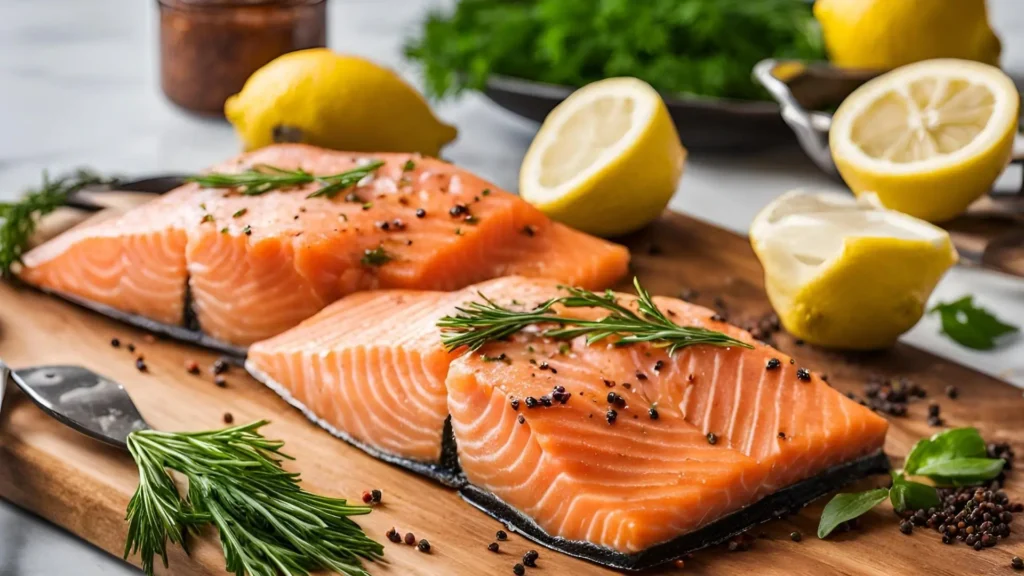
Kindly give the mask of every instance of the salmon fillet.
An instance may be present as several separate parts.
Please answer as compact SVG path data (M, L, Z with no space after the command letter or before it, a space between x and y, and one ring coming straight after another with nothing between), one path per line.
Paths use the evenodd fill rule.
M292 170L299 168L317 175L337 174L377 158L385 163L374 175L333 198L306 198L319 184L251 196L189 184L120 217L75 229L26 254L21 277L30 284L171 324L182 325L190 309L204 333L227 343L245 345L284 332L346 294L374 289L454 290L479 281L511 274L552 277L562 282L594 288L605 288L625 274L629 260L627 249L556 224L527 203L468 172L443 161L404 154L353 154L293 144L268 147L242 155L211 170L234 173L261 164Z
M656 305L678 324L707 327L751 344L754 348L691 346L670 355L648 343L616 348L610 342L556 341L530 329L471 353L444 351L436 322L466 301L484 296L500 304L525 309L565 293L552 280L511 277L488 281L456 293L385 291L359 294L342 299L293 330L251 348L247 365L252 373L298 401L337 433L389 455L434 462L441 456L445 418L449 418L465 480L523 514L551 536L585 542L630 555L694 531L796 483L880 450L888 423L803 370L787 356L754 340L746 331L715 320L711 310L675 299L655 298ZM560 314L597 319L606 311L573 308ZM622 303L631 305L633 296L619 295Z

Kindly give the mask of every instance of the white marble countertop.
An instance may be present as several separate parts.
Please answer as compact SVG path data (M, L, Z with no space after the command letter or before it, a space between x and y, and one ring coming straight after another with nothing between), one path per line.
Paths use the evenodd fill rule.
M128 175L160 172L193 171L238 152L239 144L227 123L187 116L164 100L158 88L156 2L149 0L0 0L0 169L0 200L14 197L23 187L37 183L43 168L56 172L81 165ZM795 187L835 188L836 184L817 171L796 148L740 157L692 155L672 208L744 234L757 211L782 192ZM0 503L0 576L99 575L135 574L136 569L5 503ZM450 159L508 189L515 189L519 163L537 127L503 110L478 95L470 95L438 107L439 115L460 128L460 139L445 152ZM401 38L412 32L426 9L445 1L389 0L331 0L329 42L333 49L363 55L392 66L414 81L415 69L400 60ZM938 335L937 320L928 317L903 338L910 343L1024 387L1024 337L994 352L969 352ZM1024 281L959 267L946 275L933 298L944 301L969 293L1008 320L1024 325ZM990 0L994 25L1004 39L1004 65L1013 72L1024 71L1024 4L1018 0Z

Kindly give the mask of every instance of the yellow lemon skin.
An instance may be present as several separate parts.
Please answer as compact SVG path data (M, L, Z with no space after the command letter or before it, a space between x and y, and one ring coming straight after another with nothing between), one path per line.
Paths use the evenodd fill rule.
M990 191L993 184L1011 160L1016 126L1016 122L1005 125L999 138L982 154L927 171L901 174L877 172L851 163L847 157L837 154L833 154L833 159L840 174L855 195L874 193L883 206L930 222L937 223L948 221L963 213L971 203ZM834 151L837 147L830 133L830 145ZM841 105L836 116L844 112Z
M636 141L611 162L579 184L570 192L546 202L531 202L539 209L553 219L585 232L604 237L620 236L638 230L659 217L671 199L683 174L687 152L683 146L664 102L659 100L658 107Z
M918 61L937 58L955 58L978 61L998 67L1001 53L1001 43L989 24L985 0L926 1L917 0L816 0L813 11L821 27L827 52L832 63L841 67L867 69L890 69Z
M956 251L947 238L940 249L928 242L904 239L877 237L853 237L845 239L842 251L822 274L806 284L794 287L782 278L775 278L766 270L766 289L771 303L787 331L806 342L823 347L857 350L881 349L893 345L899 336L914 326L923 315L928 297L941 277L957 260ZM754 247L761 261L766 260L756 243Z
M318 48L289 53L274 60L258 70L248 79L241 92L229 98L225 105L225 115L234 126L247 150L263 147L279 141L296 141L338 150L376 152L417 152L436 157L444 145L455 139L457 132L455 128L438 120L422 96L392 71L362 58L337 54L327 49Z

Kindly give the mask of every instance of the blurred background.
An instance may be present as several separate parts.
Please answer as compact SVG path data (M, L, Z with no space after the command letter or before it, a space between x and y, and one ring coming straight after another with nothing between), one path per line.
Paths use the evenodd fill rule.
M240 22L198 22L180 14L160 14L156 0L0 0L0 201L14 198L46 169L57 172L80 166L128 176L194 172L241 151L245 137L215 113L239 70L233 65L211 63L195 50L213 51L238 64L261 50L284 51L270 44L280 33L255 42ZM699 28L723 54L697 63L686 73L678 61L643 68L625 58L606 63L613 73L635 75L672 93L698 92L699 98L667 98L689 155L685 174L669 207L745 235L756 212L787 190L800 187L846 190L840 180L822 170L800 147L767 92L750 80L750 67L764 56L813 58L824 46L802 36L805 25L813 25L809 6L803 14L780 18L768 9L754 28L738 27L729 19ZM291 30L287 41L313 47L323 42L336 51L361 56L392 69L416 88L435 97L430 104L439 119L458 128L458 138L443 150L443 157L511 191L517 190L520 164L543 116L569 89L484 77L487 62L455 47L437 47L436 35L464 35L471 44L481 34L497 46L504 42L519 47L525 23L516 24L514 11L493 18L498 34L469 20L460 24L435 21L424 38L424 24L433 10L451 14L456 2L427 0L332 0L303 7L309 12L280 14L259 25ZM129 574L131 568L0 502L0 576ZM936 318L927 317L903 338L910 343L1024 387L1024 349L1020 343L987 353L968 350L939 335ZM970 292L1005 319L1024 321L1024 291L1020 279L969 268L955 268L941 282L932 298L950 300ZM1001 42L1001 66L1014 78L1024 77L1024 1L988 0L989 20ZM592 49L568 29L545 36L546 49L559 53L562 69L549 63L532 79L555 85L591 80L603 70L592 62L575 62L572 56ZM657 42L657 14L646 28L604 30L606 42L622 41L626 55L636 43ZM1019 167L1011 167L996 187L1019 188L1022 176ZM535 65L523 59L502 64L514 71ZM759 42L779 46L776 54L760 53ZM469 62L469 73L452 76L462 62ZM167 0L167 5L187 6L197 0ZM565 4L585 11L587 3L576 0ZM571 22L573 13L550 15ZM641 0L625 2L640 11ZM165 40L161 74L161 31ZM706 97L727 97L730 101L708 101ZM831 105L823 102L816 108L829 112ZM487 88L490 97L472 88ZM191 73L201 67L200 81Z

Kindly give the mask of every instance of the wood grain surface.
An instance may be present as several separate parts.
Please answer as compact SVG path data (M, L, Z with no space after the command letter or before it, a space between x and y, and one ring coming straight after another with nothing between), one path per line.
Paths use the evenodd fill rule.
M169 341L155 341L138 331L33 291L0 284L0 356L13 367L66 363L81 364L123 383L148 421L157 429L194 430L222 427L224 415L230 412L236 423L266 418L274 422L265 432L287 442L287 451L298 459L288 467L301 472L308 489L355 499L370 487L384 490L383 504L359 523L386 546L386 562L370 565L372 574L477 576L512 574L511 567L527 549L538 548L541 557L531 574L609 574L606 569L543 549L512 533L497 555L485 549L500 525L464 503L455 492L378 461L328 435L236 367L229 372L227 388L214 387L209 369L216 355ZM21 393L9 390L0 415L0 496L63 527L120 557L125 537L124 510L138 479L130 457L85 438L48 419ZM722 547L701 552L685 562L684 573L725 575L922 574L1011 574L1010 557L1024 554L1023 524L1013 525L1017 532L999 546L977 553L962 544L944 546L935 532L919 529L911 536L903 536L887 503L865 517L862 529L820 541L814 535L823 502L819 501L796 515L753 530L759 537L749 552L729 552ZM897 464L916 440L937 431L926 424L927 403L937 401L948 426L977 426L989 441L1008 441L1024 455L1024 400L1019 389L907 346L870 354L835 353L798 345L785 334L777 334L777 346L811 368L826 374L837 389L859 393L870 374L909 378L928 390L928 399L912 404L907 418L893 418L885 449ZM635 272L653 294L678 295L685 289L698 291L695 302L711 306L719 297L732 322L741 324L770 312L762 286L761 269L744 238L678 214L668 214L646 230L625 240L633 250ZM223 575L223 562L215 534L207 534L193 544L191 559L175 548L168 575ZM388 543L383 533L392 526L431 541L433 553L425 556L412 547ZM124 344L134 343L148 365L149 373L137 372ZM1024 482L1012 476L1007 488L1014 498L1024 498ZM201 377L186 374L185 362L196 359L205 370ZM948 384L958 386L961 396L954 402L942 393ZM788 538L794 530L804 534L801 543ZM121 349L109 345L112 337L121 339ZM676 567L650 573L679 573ZM882 477L859 487L884 482Z

